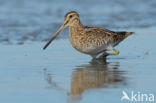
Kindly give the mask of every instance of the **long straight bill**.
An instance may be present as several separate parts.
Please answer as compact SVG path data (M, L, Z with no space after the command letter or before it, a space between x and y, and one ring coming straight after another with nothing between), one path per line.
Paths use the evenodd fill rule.
M49 41L43 48L45 50L49 45L57 36L64 28L65 28L64 23L60 28L55 34Z

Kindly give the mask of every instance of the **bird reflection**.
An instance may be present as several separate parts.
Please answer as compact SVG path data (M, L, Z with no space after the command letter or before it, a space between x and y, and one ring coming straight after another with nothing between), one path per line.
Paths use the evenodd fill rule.
M66 92L67 92L70 101L74 101L81 100L81 97L84 92L88 90L90 90L96 88L117 88L122 86L126 86L127 84L127 77L124 76L125 72L118 69L120 67L120 63L118 62L107 62L106 59L101 59L102 58L98 59L93 59L90 63L82 65L77 66L72 73L71 80L70 89L68 90L66 90L58 85L57 84L57 83L52 80L52 76L47 73L47 75L45 74L46 75L45 79L51 86L49 87L55 89L60 90Z
M70 89L69 94L71 97L70 99L74 100L81 99L81 94L87 90L89 89L98 88L116 88L120 86L126 85L126 77L125 77L122 75L126 72L122 71L119 71L118 69L120 65L119 66L119 62L107 62L106 59L101 59L95 60L94 58L89 64L77 66L77 69L76 67L74 72L73 70L72 77L71 85Z

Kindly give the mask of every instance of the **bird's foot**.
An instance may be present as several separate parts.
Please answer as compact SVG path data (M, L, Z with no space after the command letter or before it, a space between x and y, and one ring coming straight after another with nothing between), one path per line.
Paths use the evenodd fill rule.
M108 55L112 56L117 55L120 53L119 50L115 49L112 50L116 52L114 53L109 53Z
M104 52L99 58L106 58L108 56L114 56L119 54L119 50L115 49L112 50L116 52L114 53L108 53Z

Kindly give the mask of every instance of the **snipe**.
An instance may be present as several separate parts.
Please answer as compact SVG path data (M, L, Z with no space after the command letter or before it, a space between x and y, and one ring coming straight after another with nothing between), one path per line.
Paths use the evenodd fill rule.
M116 46L127 37L135 32L127 32L123 31L119 32L111 31L106 29L95 27L85 26L81 24L80 20L79 15L77 12L73 11L66 13L64 23L56 33L44 47L43 49L46 49L48 46L57 36L64 28L69 27L69 38L72 45L75 49L83 53L90 55L94 58L96 58L97 55L100 54L105 57L109 55L118 55L119 53L120 52L116 49L113 48ZM114 51L114 53L106 53L106 51Z

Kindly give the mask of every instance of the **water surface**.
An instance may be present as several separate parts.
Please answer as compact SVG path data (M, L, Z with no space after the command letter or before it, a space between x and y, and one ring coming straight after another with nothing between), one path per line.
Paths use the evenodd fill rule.
M96 103L98 100L98 103L123 103L128 101L121 101L122 93L123 90L130 94L132 90L136 93L153 93L156 97L156 79L155 81L156 75L156 53L155 42L156 34L155 30L156 28L156 4L155 0L87 0L66 0L66 6L63 1L59 0L0 0L0 48L1 46L0 55L0 103ZM67 29L61 33L60 37L51 44L45 52L42 49L46 42L56 31L63 21L63 18L66 12L73 10L79 11L81 17L82 23L86 25L91 25L103 27L113 30L123 31L123 30L136 32L135 34L129 37L115 48L120 50L120 54L117 56L111 56L106 59L94 60L89 56L78 52L72 47L68 39L68 33Z
M112 103L117 102L121 103L122 92L123 90L130 93L132 91L144 93L156 93L155 90L156 81L155 79L156 67L155 63L156 59L156 54L155 56L156 49L152 47L155 42L155 34L153 31L156 29L154 28L149 29L135 30L137 34L130 37L124 41L116 48L120 50L120 55L112 57L108 57L106 60L102 59L98 60L91 60L90 56L82 54L73 49L69 43L68 39L63 39L57 40L51 44L49 48L45 51L42 50L42 48L45 43L35 42L37 43L32 42L22 45L1 45L2 51L1 49L0 58L1 56L0 63L0 102L3 103L16 103L20 102L25 103L33 103L35 102L40 103L44 102L49 103L53 102L56 103L60 102L69 103L77 102L82 103L94 103L98 100L99 103L107 102Z

